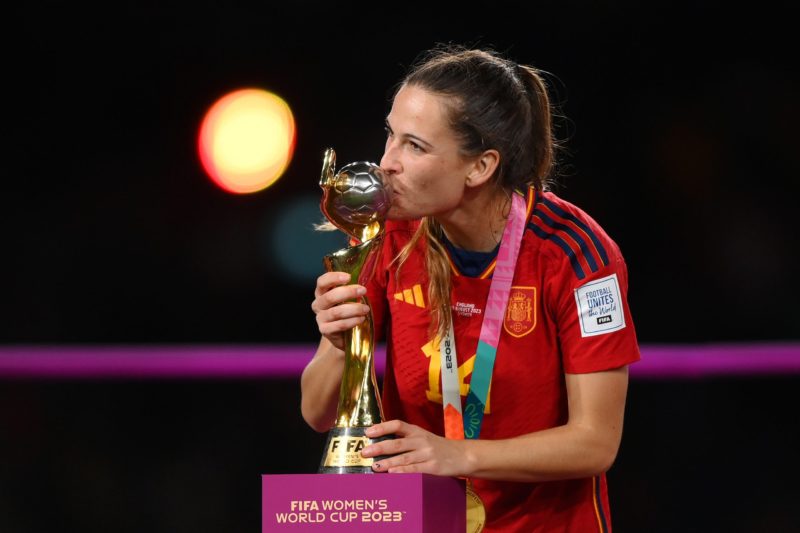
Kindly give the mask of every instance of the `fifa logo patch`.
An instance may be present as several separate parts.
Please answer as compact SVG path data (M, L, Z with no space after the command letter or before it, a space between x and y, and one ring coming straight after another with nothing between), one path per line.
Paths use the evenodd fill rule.
M504 329L511 335L518 338L526 335L532 332L535 328L537 323L536 307L536 296L537 292L536 287L512 287L504 320Z
M626 327L619 283L616 274L612 275L589 282L575 290L575 297L582 337L589 337L609 333Z

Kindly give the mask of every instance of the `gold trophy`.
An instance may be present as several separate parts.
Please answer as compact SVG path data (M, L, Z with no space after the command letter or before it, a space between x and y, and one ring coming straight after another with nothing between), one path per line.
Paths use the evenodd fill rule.
M380 250L385 218L390 206L391 193L384 181L382 171L375 163L363 162L350 163L335 174L336 151L330 148L325 151L320 183L323 193L320 210L332 224L347 234L355 244L324 257L326 271L346 272L351 275L351 283L366 284L373 274ZM393 437L387 436L372 440L364 434L367 428L384 420L374 371L374 334L371 310L365 320L345 333L345 359L336 417L333 428L329 431L325 450L319 468L319 473L374 473L371 467L376 458L363 458L360 452L368 444ZM363 296L361 302L369 305L369 301Z

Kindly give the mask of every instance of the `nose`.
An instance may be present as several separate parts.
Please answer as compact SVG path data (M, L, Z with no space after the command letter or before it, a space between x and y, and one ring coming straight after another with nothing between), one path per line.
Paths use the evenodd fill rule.
M380 162L380 167L388 174L398 174L402 169L399 159L397 156L398 153L394 146L390 138L386 143L385 150Z

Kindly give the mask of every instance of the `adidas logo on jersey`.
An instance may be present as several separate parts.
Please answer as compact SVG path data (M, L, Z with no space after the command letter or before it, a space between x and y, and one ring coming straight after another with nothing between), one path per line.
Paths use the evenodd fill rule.
M425 307L421 284L416 284L410 289L405 289L402 291L394 294L395 299L421 308Z

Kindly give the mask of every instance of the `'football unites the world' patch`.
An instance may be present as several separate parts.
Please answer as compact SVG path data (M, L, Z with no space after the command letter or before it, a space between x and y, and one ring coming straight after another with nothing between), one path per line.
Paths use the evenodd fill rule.
M612 275L592 281L574 290L582 337L586 337L604 334L619 330L625 327L625 321L617 274Z

